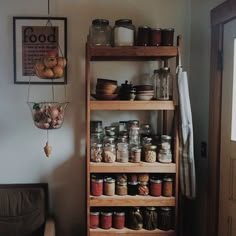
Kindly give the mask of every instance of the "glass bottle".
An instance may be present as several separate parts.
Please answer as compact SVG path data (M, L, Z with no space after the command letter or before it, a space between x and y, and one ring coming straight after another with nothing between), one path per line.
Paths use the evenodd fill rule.
M90 33L89 31L90 39L90 44L93 46L110 46L111 42L111 28L109 25L109 21L105 19L94 19L90 28Z

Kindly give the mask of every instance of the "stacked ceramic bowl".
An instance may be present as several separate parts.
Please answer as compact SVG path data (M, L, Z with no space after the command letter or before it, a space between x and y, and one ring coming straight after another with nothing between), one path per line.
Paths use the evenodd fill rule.
M138 100L148 101L153 99L154 95L154 90L152 85L137 85L136 87L135 85L136 91L136 95L135 99Z
M100 100L113 100L117 98L118 97L117 88L117 81L113 80L104 79L100 78L97 79L96 90L96 94L92 95L97 99Z

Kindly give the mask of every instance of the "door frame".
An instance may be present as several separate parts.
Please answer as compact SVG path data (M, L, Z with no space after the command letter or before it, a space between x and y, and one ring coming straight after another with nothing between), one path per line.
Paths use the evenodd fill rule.
M236 18L236 0L229 0L224 2L215 8L211 10L211 48L210 71L210 80L209 103L209 127L208 142L209 146L208 153L208 181L207 222L207 235L212 236L218 236L219 197L220 163L220 154L221 132L221 114L222 82L222 63L223 42L224 24Z

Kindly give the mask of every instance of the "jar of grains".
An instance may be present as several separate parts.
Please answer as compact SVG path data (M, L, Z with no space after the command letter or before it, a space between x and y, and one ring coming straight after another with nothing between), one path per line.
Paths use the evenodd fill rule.
M145 161L148 162L152 162L150 163L156 162L156 152L157 146L155 145L148 145L146 146L145 147L145 151L144 149L145 155L144 153L145 157Z
M156 179L152 178L151 180L150 178L150 195L157 197L161 196L162 194L162 181L160 179Z
M148 182L140 182L138 188L138 194L144 196L148 195L149 193L149 191Z
M99 212L97 211L91 211L90 214L90 228L95 229L99 227Z
M100 227L103 229L110 229L112 226L112 212L101 212L101 220Z
M115 46L134 46L135 38L135 27L132 23L132 20L128 19L121 19L115 21L115 25L113 29L114 45Z
M110 143L106 143L103 148L104 160L104 162L111 163L112 163L116 161L116 151L115 144Z
M105 178L104 181L104 195L112 196L115 195L115 179L111 178Z
M173 195L173 179L171 178L164 178L163 181L163 189L162 193L163 191L163 196L168 197L174 196Z
M91 181L91 194L94 196L101 196L103 193L103 179L92 178Z
M92 145L91 148L91 152L90 154L92 163L93 162L101 162L102 160L102 152L103 154L102 144L96 144L96 143Z
M113 227L116 229L123 229L125 226L125 212L114 212L113 215Z
M117 182L116 187L116 194L119 195L127 195L128 193L127 182Z

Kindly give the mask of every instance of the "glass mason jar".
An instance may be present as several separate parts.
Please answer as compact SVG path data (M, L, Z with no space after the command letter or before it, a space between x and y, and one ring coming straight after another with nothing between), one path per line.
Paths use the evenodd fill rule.
M92 145L97 144L101 144L103 141L103 135L104 137L103 132L94 132L96 133L91 133L90 136L90 144Z
M166 29L162 29L161 34L162 34L162 38L161 43L162 41L162 46L173 46L174 34L174 29L172 28L168 28Z
M138 26L137 41L137 46L149 46L150 40L150 27L146 26L140 26L139 28Z
M148 195L149 193L149 191L148 182L140 182L138 188L138 194L144 196Z
M157 146L153 145L147 145L144 150L145 154L144 153L145 157L145 161L148 162L152 162L150 163L156 162L156 156L157 156L156 152Z
M160 28L152 28L150 32L150 46L160 46L161 44L161 36L162 32Z
M170 150L163 150L161 149L158 154L158 161L162 163L171 163L172 161L172 154Z
M152 178L151 180L150 178L150 194L151 196L160 197L162 194L162 181L160 179L156 179Z
M112 212L101 212L101 220L100 225L102 229L110 229L112 226Z
M123 229L125 226L125 212L114 212L113 215L113 227L116 229Z
M121 19L115 21L115 25L113 29L114 45L115 46L134 46L135 40L135 27L132 23L132 20L128 19Z
M90 228L95 229L99 227L99 212L97 211L90 211Z
M104 145L100 144L96 144L96 143L91 146L90 160L93 162L102 162L102 156L103 150L102 146Z
M116 160L116 151L115 144L110 143L106 143L103 148L104 162L111 163L115 162Z
M139 146L140 144L140 128L138 127L130 127L129 132L129 144L132 146Z
M134 196L137 195L138 191L138 182L132 181L134 182L128 182L128 195Z
M130 151L130 162L135 163L139 163L141 160L141 148L138 146L134 147L132 147Z
M104 181L104 195L111 196L115 195L115 179L111 178L105 178Z
M91 195L96 196L101 196L103 193L103 179L93 178L91 180Z
M172 209L169 207L161 207L159 211L158 220L158 228L165 231L170 230L172 227Z
M125 163L129 161L129 152L128 143L122 142L118 143L117 144L117 162L120 162Z
M163 196L168 197L174 196L173 195L173 179L171 178L164 178L163 181Z
M171 136L165 135L161 135L161 149L164 150L170 150L171 148Z
M139 230L143 228L143 217L140 211L139 207L135 207L131 208L128 212L129 216L128 217L128 227L131 229L135 230Z
M90 40L90 44L93 46L110 46L111 44L111 28L109 24L109 21L105 19L95 19L92 22L92 26L91 24L89 32Z
M116 194L119 195L123 195L121 196L126 195L128 194L128 191L127 182L117 182L116 187Z
M148 230L155 230L157 227L157 214L156 207L146 207L143 212L143 228L147 229Z
M157 99L158 100L170 100L171 98L171 90L172 76L170 72L170 68L169 67L165 67L161 69L160 84L160 90L157 92L159 93Z

